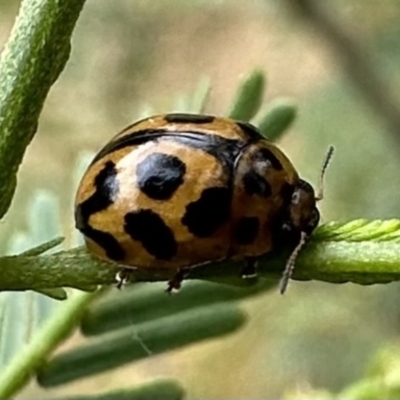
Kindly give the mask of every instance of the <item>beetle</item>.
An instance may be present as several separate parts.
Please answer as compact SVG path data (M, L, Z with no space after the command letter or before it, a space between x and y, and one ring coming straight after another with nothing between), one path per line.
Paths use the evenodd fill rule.
M334 148L329 148L321 169L319 193L316 195L311 185L301 178L286 155L249 123L210 115L171 113L145 118L127 127L110 140L96 155L83 176L76 195L75 208L76 227L83 233L89 251L98 257L118 263L123 268L118 275L119 286L125 281L130 270L137 268L170 270L174 275L169 282L168 291L179 288L182 280L191 269L212 262L229 259L244 261L242 277L255 276L257 259L271 251L284 233L298 238L297 242L287 262L279 290L284 292L293 271L298 254L319 222L320 217L316 204L323 197L322 180Z

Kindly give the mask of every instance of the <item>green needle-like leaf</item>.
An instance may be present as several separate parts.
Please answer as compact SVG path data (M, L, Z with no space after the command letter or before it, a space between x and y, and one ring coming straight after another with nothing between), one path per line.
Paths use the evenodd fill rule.
M255 70L247 77L243 81L240 85L235 96L234 100L228 115L231 118L243 121L248 121L255 116L261 106L264 93L266 80L264 72L261 70Z
M263 280L248 288L244 288L207 282L192 281L186 282L178 295L166 296L165 289L165 283L155 284L134 285L121 291L115 289L91 305L82 317L81 330L86 335L96 335L123 327L141 323L177 314L197 307L212 306L218 303L238 300L244 297L260 293L274 287L275 282Z
M60 244L64 241L64 237L58 237L51 240L28 250L27 250L20 254L22 256L36 256L42 254L51 249L52 249Z
M274 141L278 140L288 127L292 124L296 117L297 111L297 107L292 101L283 99L278 99L278 100L271 102L259 120L258 127L262 134L270 140Z
M200 113L200 114L204 112L210 93L211 89L211 85L209 77L203 77L199 82L197 87L192 97L191 102L191 112Z
M39 331L30 343L24 347L18 357L8 364L6 368L0 371L0 398L3 399L10 397L21 389L27 382L31 376L60 342L75 328L77 319L85 307L97 294L77 293L61 305L55 316L49 319Z
M61 288L51 288L47 289L36 289L35 291L46 296L51 298L55 300L66 300L68 296L65 290Z
M142 359L193 343L230 333L242 326L246 319L242 311L232 305L214 305L216 306L199 308L170 317L162 318L146 323L132 326L107 337L106 339L84 345L69 352L56 356L41 368L37 378L40 385L44 387L59 385L113 368L133 361Z
M12 199L16 185L16 175L26 148L32 139L37 129L39 115L49 90L63 69L70 53L70 38L77 19L84 4L84 0L24 0L9 40L0 58L0 192L0 219L6 212Z
M359 400L382 399L391 399L395 400L400 398L400 386L398 381L397 384L394 388L392 383L388 385L382 377L376 377L374 378L370 378L359 381L353 384L339 394L336 398L338 400L344 399L349 400Z

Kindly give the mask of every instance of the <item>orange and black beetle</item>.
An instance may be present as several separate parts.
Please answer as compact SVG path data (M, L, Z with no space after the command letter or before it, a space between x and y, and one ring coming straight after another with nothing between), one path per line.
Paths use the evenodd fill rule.
M151 117L137 122L120 132L98 153L85 173L77 192L75 213L76 227L84 234L89 250L100 258L112 260L127 268L168 269L178 274L170 281L169 289L178 288L186 270L213 261L227 259L244 259L243 276L255 275L256 259L272 250L275 238L286 232L296 234L300 241L288 262L281 288L283 293L290 277L298 251L319 222L319 213L315 203L322 196L316 196L311 185L301 179L287 157L251 124L207 115L185 114L168 114ZM323 168L323 172L332 153L331 148Z

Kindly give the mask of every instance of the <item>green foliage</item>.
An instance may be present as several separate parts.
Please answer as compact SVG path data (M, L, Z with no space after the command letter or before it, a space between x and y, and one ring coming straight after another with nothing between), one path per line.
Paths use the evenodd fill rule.
M259 119L258 126L262 134L272 141L277 141L286 130L293 122L296 117L297 111L297 106L291 100L285 99L277 99L279 100L272 101Z
M398 356L398 343L390 343L383 346L372 358L365 377L349 386L336 397L354 400L364 400L374 398L397 399L400 397L400 360Z
M242 288L206 282L192 281L186 282L178 296L171 296L167 303L165 299L165 283L144 284L131 286L120 292L113 291L92 304L86 311L81 322L81 330L84 335L90 336L97 335L136 324L142 324L149 321L167 317L172 317L183 312L189 312L197 307L210 307L225 302L230 302L261 293L274 286L274 281L262 280L246 290Z
M234 331L245 323L245 315L234 305L216 305L211 308L197 306L189 311L139 324L130 326L125 329L120 329L98 342L89 343L66 353L58 355L40 367L37 377L39 384L46 387L62 384L118 367L127 363L140 360L193 343L230 333Z
M47 319L43 325L35 334L28 344L18 348L18 354L7 363L6 368L2 369L0 376L0 397L5 399L12 396L27 384L33 372L37 370L43 363L46 358L54 351L55 347L69 335L75 327L80 314L96 294L77 293L68 300L64 302L58 307L57 312Z
M48 297L59 299L65 299L67 295L63 288L43 288L36 290L41 294L30 292L15 293L7 292L0 294L1 319L0 332L0 371L7 371L8 367L12 365L12 361L19 358L19 352L35 337L37 333L58 307L59 303ZM27 210L30 221L28 232L20 232L11 237L8 247L8 253L21 252L27 256L36 256L52 249L62 241L58 238L32 248L37 242L45 240L47 236L54 237L60 234L59 227L60 223L57 208L57 199L52 194L45 192L37 192L28 206ZM0 383L4 376L0 374Z
M69 56L70 48L70 39L75 23L84 4L84 0L71 0L67 2L55 2L51 0L27 0L22 2L19 14L8 42L1 56L0 63L0 130L0 217L4 216L11 202L16 186L16 174L26 148L32 139L36 131L39 116L49 89L62 71Z
M228 113L228 116L233 119L247 121L253 118L258 111L262 103L266 80L264 72L256 69L252 74L244 78L237 90L237 92L232 104L231 109Z

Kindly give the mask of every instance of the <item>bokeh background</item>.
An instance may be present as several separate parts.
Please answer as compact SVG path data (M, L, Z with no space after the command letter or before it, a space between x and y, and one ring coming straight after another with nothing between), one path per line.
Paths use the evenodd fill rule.
M321 161L328 145L333 143L337 150L326 180L326 198L321 206L324 221L349 220L357 218L382 219L400 217L400 129L396 132L396 106L400 110L400 91L395 89L400 83L400 3L396 1L331 0L320 3L344 34L354 39L349 48L337 49L334 38L315 18L304 18L293 0L193 0L189 1L167 0L88 0L73 36L72 53L66 68L50 93L41 116L38 133L28 149L20 171L17 193L0 231L0 246L5 247L10 233L27 228L25 209L32 193L38 188L52 191L59 196L64 234L70 235L72 230L72 201L75 182L72 173L81 154L97 150L115 133L149 110L162 113L177 109L177 97L190 95L201 80L206 77L212 81L212 93L205 112L223 115L227 113L239 80L257 67L265 70L269 79L264 105L278 97L293 98L298 105L299 113L295 123L279 144L306 180L316 182ZM339 391L347 385L362 377L371 360L386 345L398 340L400 332L399 283L363 287L351 284L337 285L314 282L292 282L288 294L281 298L275 291L242 302L249 315L249 324L236 334L157 357L45 393L32 385L20 397L44 396L52 398L55 394L88 393L145 381L161 375L179 378L187 389L189 398L275 398L286 392L300 393L311 388ZM4 44L9 34L20 2L15 0L1 0L0 5L0 45ZM381 103L368 85L371 72L379 84L378 90L395 110L386 115ZM366 70L346 59L346 51L361 53L366 60ZM81 339L75 336L65 346L72 346Z

